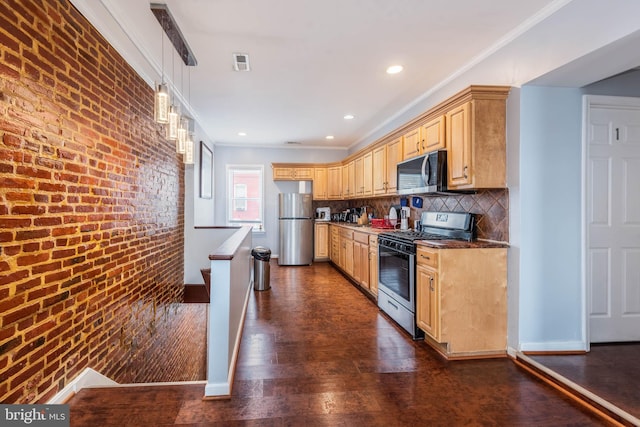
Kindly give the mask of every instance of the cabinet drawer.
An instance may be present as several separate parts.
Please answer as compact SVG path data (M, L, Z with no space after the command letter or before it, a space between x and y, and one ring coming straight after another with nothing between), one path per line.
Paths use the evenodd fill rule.
M369 235L369 244L374 246L377 247L378 241L378 236L376 235Z
M369 235L366 233L354 232L353 236L353 240L358 242L361 243L368 244L369 242Z
M346 229L345 230L344 228L340 230L340 236L344 238L352 240L353 238L354 233L352 230Z
M438 265L438 260L439 254L437 250L424 247L418 246L417 251L417 255L416 259L418 264L428 266L437 269Z

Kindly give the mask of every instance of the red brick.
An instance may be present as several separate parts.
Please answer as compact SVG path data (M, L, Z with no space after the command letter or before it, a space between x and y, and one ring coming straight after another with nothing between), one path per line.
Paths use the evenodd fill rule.
M60 269L62 263L58 262L54 262L47 264L43 264L34 266L31 270L32 270L33 274L37 274L42 273L53 271Z
M50 259L50 255L47 253L40 253L38 254L21 256L17 258L17 266L27 266L44 262L48 261Z
M19 271L15 271L8 275L0 276L0 285L4 285L16 282L29 276L29 270L21 270ZM2 308L4 301L0 301L0 312L4 311Z
M7 228L11 229L31 227L31 219L27 218L12 218L0 217L0 228Z
M9 313L5 312L2 313L2 325L3 327L8 325L19 320L32 315L36 313L40 308L40 303L32 303L32 304L25 306L18 309Z
M15 238L17 241L24 240L28 240L42 238L51 236L51 231L47 229L40 229L38 230L32 230L18 231Z
M16 206L11 209L11 215L40 215L46 212L46 206L38 205L33 205L29 206L25 205L19 205L21 206Z

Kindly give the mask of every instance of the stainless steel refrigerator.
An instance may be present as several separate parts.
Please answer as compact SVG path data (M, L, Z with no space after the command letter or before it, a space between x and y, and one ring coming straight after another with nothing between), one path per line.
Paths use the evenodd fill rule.
M313 256L313 231L312 198L311 194L291 193L279 193L279 252L278 265L311 265Z

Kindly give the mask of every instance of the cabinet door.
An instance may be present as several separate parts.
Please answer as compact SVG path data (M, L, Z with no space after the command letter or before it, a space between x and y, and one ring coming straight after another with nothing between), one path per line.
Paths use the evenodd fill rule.
M353 240L345 238L343 247L344 251L344 261L343 268L345 272L349 275L353 277L354 269L354 244ZM342 251L341 253L341 259L342 257Z
M294 172L293 168L288 168L274 167L273 170L273 180L292 180L294 177Z
M400 137L387 144L386 155L386 194L395 194L397 191L397 164L402 161L402 137ZM377 174L379 172L373 172Z
M315 223L314 244L314 259L327 259L329 256L329 224L321 224Z
M369 291L369 245L364 243L354 242L354 257L355 261L354 268L354 278L359 285L368 291Z
M378 289L378 245L377 236L370 236L369 251L369 289L372 294L377 297Z
M368 151L363 157L363 196L369 196L373 195L373 153Z
M363 268L361 258L361 250L362 244L354 241L353 244L353 253L354 255L353 270L352 276L356 283L361 284L362 280Z
M410 158L414 157L420 154L420 126L403 135L403 159L406 160Z
M340 166L328 167L327 175L328 199L342 199L342 167Z
M355 159L354 163L355 171L355 197L359 197L363 196L364 192L364 157L362 156Z
M438 278L436 272L421 265L417 265L416 270L416 290L417 294L416 319L418 327L433 338L438 341L440 340L439 327L439 310L438 306L439 298Z
M340 265L340 240L339 231L336 226L330 226L331 244L330 257L331 261L337 265Z
M327 200L327 168L314 168L313 187L313 200Z
M378 195L386 193L387 181L386 165L387 161L387 146L383 145L373 150L372 155L372 178L373 194Z
M428 153L435 150L446 148L445 133L445 116L443 115L423 125L421 130L422 142L421 148L423 153Z
M351 161L347 164L342 166L342 187L343 189L342 194L343 198L351 198L355 197L355 161Z
M454 188L458 186L470 184L472 180L471 177L473 172L471 168L471 136L470 132L471 126L470 107L472 102L468 102L450 111L446 115L446 145L448 148L447 164L448 162L448 188Z
M314 169L312 168L294 168L293 173L295 181L296 180L313 180L314 174Z

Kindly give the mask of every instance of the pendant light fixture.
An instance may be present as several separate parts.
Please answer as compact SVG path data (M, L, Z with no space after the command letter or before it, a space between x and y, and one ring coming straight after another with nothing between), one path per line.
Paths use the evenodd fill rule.
M178 131L180 116L178 107L173 104L169 108L168 116L167 137L170 140L178 140Z
M185 152L183 158L184 165L185 164L193 164L194 162L194 143L192 134L189 133L185 145Z
M185 150L184 154L183 159L184 164L193 164L194 160L194 147L193 136L191 132L191 124L185 117L186 123L186 129ZM188 69L188 93L187 91L188 99L188 103L190 106L190 91L191 87L190 82L190 69Z
M169 140L176 141L178 136L177 132L178 128L180 111L178 107L175 103L175 84L173 94L171 105L169 106L168 116L167 137ZM172 54L172 81L175 82L175 68L174 59L175 55Z
M177 153L184 154L186 150L186 144L188 133L187 134L188 124L188 120L184 117L180 117L180 124L177 131L178 139L177 137L176 148Z
M169 95L167 87L164 81L164 20L162 20L161 44L162 52L161 56L162 60L161 67L161 83L156 86L154 97L154 118L157 123L164 124L168 123L169 119Z
M169 94L164 79L164 33L168 38L186 67L197 65L197 61L170 12L166 4L156 3L151 3L150 8L161 26L163 31L162 46L162 83L157 87L154 105L154 116L158 123L167 124L167 139L176 141L176 151L183 155L183 163L192 165L194 161L194 146L191 125L191 118L181 114L179 106L169 98ZM182 105L182 111L190 111L190 75L189 73L189 94L187 103ZM181 64L181 81L180 93L183 94L183 70ZM174 97L175 102L175 79L173 79Z

